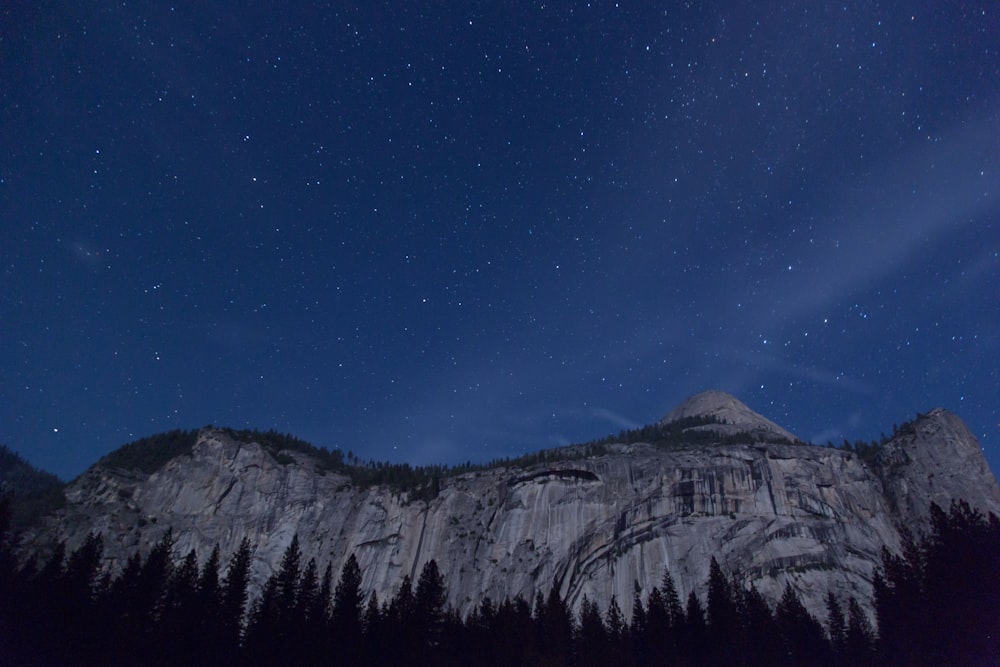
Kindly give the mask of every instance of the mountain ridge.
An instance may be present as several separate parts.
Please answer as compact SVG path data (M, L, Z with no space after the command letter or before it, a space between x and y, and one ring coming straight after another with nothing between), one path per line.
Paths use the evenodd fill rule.
M24 537L23 550L42 549L60 539L73 549L92 530L104 534L107 566L120 567L134 550L147 550L170 528L179 554L194 549L204 557L217 543L226 557L245 536L258 546L252 574L257 585L270 575L294 535L299 535L305 556L339 567L352 552L361 564L365 588L386 599L403 574L412 576L431 558L445 571L451 604L465 612L486 594L496 600L548 590L554 584L576 606L586 597L604 607L611 599L628 600L636 587L649 591L669 568L682 595L703 586L710 557L717 556L736 577L776 600L785 584L793 586L811 610L821 610L828 589L843 598L870 599L872 578L883 546L899 549L901 527L925 520L930 504L963 498L984 511L1000 512L1000 491L973 438L959 418L943 410L932 410L888 441L869 464L852 451L789 443L754 413L716 395L710 413L724 403L737 411L744 435L717 431L740 423L700 423L688 432L701 443L677 448L630 441L563 449L564 457L537 457L529 463L468 470L436 479L436 493L423 496L381 484L363 484L305 450L241 441L237 432L214 428L198 431L190 452L174 457L153 472L95 464L66 488L66 505ZM688 414L661 425L701 416Z

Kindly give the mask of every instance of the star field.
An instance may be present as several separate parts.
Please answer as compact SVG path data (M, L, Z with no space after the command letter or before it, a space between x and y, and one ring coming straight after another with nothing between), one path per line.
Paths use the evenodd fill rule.
M655 420L693 392L722 388L808 441L872 440L913 415L940 405L962 416L979 439L995 472L1000 467L1000 18L991 3L787 3L763 8L727 3L391 3L345 8L333 3L128 3L13 5L0 12L0 439L34 463L68 478L123 442L164 430L213 424L281 430L368 459L421 463L479 461L591 438Z

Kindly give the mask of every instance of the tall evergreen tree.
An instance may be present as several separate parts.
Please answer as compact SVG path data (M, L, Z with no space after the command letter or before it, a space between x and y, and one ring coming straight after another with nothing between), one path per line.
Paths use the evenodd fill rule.
M438 568L436 561L432 559L425 563L418 579L415 597L416 624L418 635L422 638L421 643L433 654L442 641L442 632L447 600L444 579Z
M704 664L707 650L707 627L704 608L697 594L692 590L689 594L685 610L685 619L683 630L680 634L679 653L686 664Z
M105 594L101 589L101 560L103 553L103 542L100 534L90 533L81 545L68 557L61 585L61 603L57 608L62 615L57 621L63 645L72 652L72 659L82 664L96 664L102 654L106 633L100 631L105 620L97 613L98 599Z
M577 664L581 667L603 667L610 664L609 659L609 640L601 614L596 604L585 596L580 609L575 642L576 646Z
M199 663L205 665L218 665L223 659L224 654L221 641L224 630L222 618L222 592L219 577L221 555L220 548L216 543L209 557L202 566L198 576L197 595L201 626L199 635L203 639Z
M548 664L557 665L568 664L571 654L574 629L574 620L565 602L561 596L557 585L554 582L547 597L542 598L540 591L536 603L536 647L539 653Z
M829 648L822 626L806 609L791 585L786 583L782 597L777 607L775 617L784 643L789 665L823 665L828 660Z
M362 575L356 556L352 553L345 562L333 595L333 604L331 614L331 624L334 647L334 653L343 656L343 664L352 664L357 661L361 650L363 635L363 611L364 596L362 590Z
M276 664L280 660L297 662L299 657L293 631L301 626L301 620L297 614L300 609L298 605L302 555L298 537L294 535L284 553L278 570L268 578L252 610L246 631L245 652L251 663L262 665Z
M294 534L284 553L276 577L276 591L278 607L282 612L285 621L289 620L289 613L296 608L296 604L299 598L299 587L301 571L301 563L302 555L298 535Z
M676 631L684 624L685 618L684 608L679 595L675 586L673 578L669 570L665 568L661 583L661 590L664 603L668 616L669 624L672 630Z
M362 664L374 665L386 663L385 650L386 641L382 610L376 592L372 591L369 596L363 616L363 625L364 635Z
M388 604L384 615L385 619L384 627L386 631L383 636L385 640L385 646L383 650L385 662L400 665L408 665L415 664L420 641L415 619L415 602L412 581L409 575L404 576L396 593Z
M609 659L612 664L628 664L631 660L631 656L628 650L629 646L628 625L614 595L611 596L606 614L605 623L607 630L609 653Z
M310 614L320 606L320 594L318 569L315 558L310 558L302 572L299 583L294 612L290 620L289 637L299 658L299 662L303 667L324 665L329 664L326 618L324 613L320 626L320 633L312 632L313 626L310 620Z
M711 663L721 664L732 657L727 655L730 647L735 645L738 635L738 621L737 608L731 584L715 557L711 557L708 587L707 626Z
M647 658L649 638L650 633L646 607L643 603L638 585L636 585L633 597L632 616L629 626L629 633L632 646L632 653L637 664L645 664Z
M843 611L841 605L832 591L828 591L825 599L825 603L827 611L827 626L832 652L840 660L843 656L845 647L846 635L846 623Z
M154 659L157 664L168 665L193 664L198 661L205 648L202 644L201 632L204 621L198 590L199 567L195 550L191 549L179 565L174 568L166 587L159 630L154 642L156 648Z
M848 602L848 613L842 653L842 664L858 667L872 667L876 664L875 643L874 633L867 616L860 606L855 598L851 597Z
M248 538L244 537L228 563L225 579L221 585L220 606L220 635L218 644L222 652L231 656L237 653L242 638L244 618L248 596L249 574L254 552L254 548Z
M771 667L782 664L786 658L783 642L772 612L767 602L755 587L751 586L743 592L740 598L740 610L742 639L740 646L747 667Z

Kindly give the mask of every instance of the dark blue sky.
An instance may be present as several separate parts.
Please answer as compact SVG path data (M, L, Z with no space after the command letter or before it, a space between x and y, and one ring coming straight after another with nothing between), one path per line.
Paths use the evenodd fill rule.
M173 428L213 424L276 429L369 458L418 463L478 461L590 438L655 420L688 395L711 387L727 390L806 440L872 439L918 412L942 405L963 417L980 439L995 472L1000 466L1000 19L993 3L900 2L829 4L810 2L740 3L363 3L359 9L311 3L6 3L0 16L0 439L40 466L69 478L124 441Z

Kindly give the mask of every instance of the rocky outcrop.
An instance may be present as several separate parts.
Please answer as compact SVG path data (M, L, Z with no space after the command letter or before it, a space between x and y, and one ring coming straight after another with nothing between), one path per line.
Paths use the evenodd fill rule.
M203 430L191 454L175 458L152 475L94 466L67 488L67 506L27 538L25 549L40 548L57 537L73 548L93 529L103 533L109 566L119 566L135 548L147 549L171 528L179 556L194 548L204 558L217 543L226 558L245 536L257 545L254 574L258 584L271 574L294 535L299 535L305 557L340 568L352 552L361 564L364 587L385 599L405 574L416 576L425 562L435 558L444 574L451 603L465 613L486 595L496 600L548 590L554 582L574 606L586 595L604 608L614 595L627 611L635 586L648 592L669 568L682 595L705 584L712 555L743 581L775 600L789 581L810 609L822 616L826 591L867 601L882 545L899 548L899 526L925 515L931 501L947 507L952 498L963 498L984 510L1000 513L1000 493L974 438L957 417L940 409L927 414L887 444L871 468L849 451L759 440L795 440L794 436L717 391L705 399L725 425L752 427L746 444L664 449L645 444L609 445L597 456L520 468L496 468L443 479L438 496L426 503L382 487L360 487L300 452L284 451L277 457L257 443L236 441L221 430ZM699 414L689 406L667 420Z
M709 430L727 435L736 434L748 434L756 440L767 442L784 441L791 443L802 442L799 438L787 430L753 411L743 403L727 393L715 390L710 390L692 396L683 403L672 410L659 421L661 425L693 417L708 417L716 419L720 423L693 427L693 430Z
M904 525L919 525L926 521L932 502L947 510L952 498L961 497L969 499L983 510L997 513L1000 506L1000 490L974 436L959 417L942 409L936 409L903 427L878 453L875 463L875 470L883 483L885 495L894 516Z

